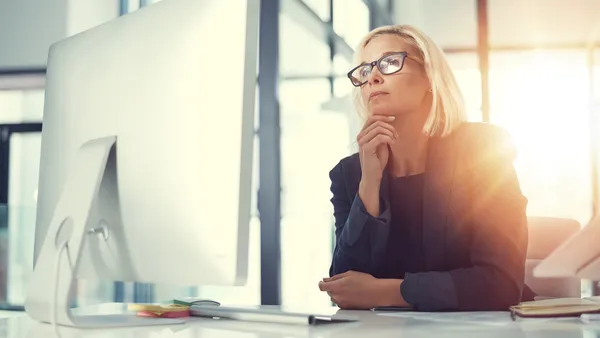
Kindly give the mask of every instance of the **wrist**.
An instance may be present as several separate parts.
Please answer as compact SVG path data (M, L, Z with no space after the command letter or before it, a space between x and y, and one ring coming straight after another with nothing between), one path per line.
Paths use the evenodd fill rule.
M379 190L381 182L381 178L369 178L361 177L360 184L363 187L370 190Z
M395 306L396 307L405 307L410 306L403 298L400 290L403 280L399 279L378 279L378 280L375 292L377 293L376 299L377 299L378 306L385 307Z
M361 197L366 199L377 198L379 197L380 182L376 181L373 181L361 180L359 184L359 193Z
M380 212L379 197L379 185L369 185L368 183L360 181L359 185L359 189L358 193L359 197L363 204L366 210L366 212L375 217L378 217Z

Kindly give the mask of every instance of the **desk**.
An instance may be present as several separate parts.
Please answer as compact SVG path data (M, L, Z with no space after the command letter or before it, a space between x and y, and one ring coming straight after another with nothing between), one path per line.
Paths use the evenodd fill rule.
M600 324L583 324L578 318L558 319L522 319L515 322L510 321L508 313L499 312L487 313L483 312L465 313L404 313L399 317L386 316L367 311L349 311L332 309L331 313L353 314L359 317L361 322L328 324L314 327L290 325L192 318L185 324L173 326L140 327L132 328L79 330L63 327L59 328L60 337L67 338L212 338L274 338L297 337L332 338L375 337L379 338L396 337L455 337L459 338L482 337L525 337L529 338L546 337L585 338L600 337ZM23 316L4 319L0 320L0 337L15 338L45 338L56 337L51 325L37 323L24 314ZM115 313L105 307L104 310L93 309L87 313Z

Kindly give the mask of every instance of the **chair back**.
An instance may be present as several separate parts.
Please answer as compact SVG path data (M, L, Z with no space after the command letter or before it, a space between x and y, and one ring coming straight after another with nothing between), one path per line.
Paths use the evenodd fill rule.
M525 284L540 298L550 297L554 298L573 297L581 297L581 283L580 279L575 277L561 278L541 278L533 276L533 269L544 259L560 245L581 229L580 223L572 219L544 217L528 217L528 248L526 261Z

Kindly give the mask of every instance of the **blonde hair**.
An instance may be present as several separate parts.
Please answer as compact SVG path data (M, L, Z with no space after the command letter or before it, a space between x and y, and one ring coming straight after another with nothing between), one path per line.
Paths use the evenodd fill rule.
M355 53L355 64L361 63L360 55L365 46L375 37L389 34L401 37L418 51L417 55L410 55L419 59L423 65L430 84L433 98L430 112L422 131L429 136L447 136L460 125L467 120L467 116L463 97L452 71L441 49L429 37L419 30L409 25L382 26L373 30L361 41ZM362 99L360 87L354 87L353 92L353 101L359 115L364 121L368 116L368 110Z

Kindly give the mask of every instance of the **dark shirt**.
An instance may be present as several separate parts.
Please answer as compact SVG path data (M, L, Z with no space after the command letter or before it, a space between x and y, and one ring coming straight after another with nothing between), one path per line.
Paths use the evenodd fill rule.
M425 271L424 255L423 250L423 228L422 224L423 216L423 194L424 174L394 178L390 180L390 189L391 221L386 253L381 269L381 274L380 278L393 278L404 279L406 272L412 273Z

